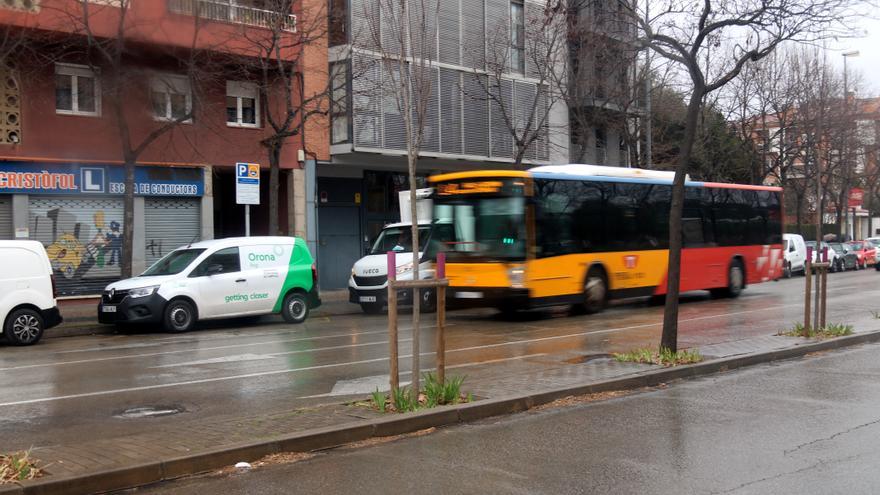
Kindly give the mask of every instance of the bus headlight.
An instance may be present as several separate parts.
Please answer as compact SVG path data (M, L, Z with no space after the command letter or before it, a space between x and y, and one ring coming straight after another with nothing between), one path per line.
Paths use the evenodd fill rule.
M511 287L516 288L520 288L524 287L524 267L521 265L513 265L508 268L508 276Z

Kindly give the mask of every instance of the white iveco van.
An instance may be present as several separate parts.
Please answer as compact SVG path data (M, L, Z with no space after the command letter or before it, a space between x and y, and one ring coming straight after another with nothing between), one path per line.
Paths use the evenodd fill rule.
M247 237L203 241L179 248L158 261L140 276L116 282L107 287L98 306L98 316L101 323L160 323L170 332L182 332L190 330L198 320L279 313L290 323L300 323L306 320L310 309L320 305L317 289L317 273L314 260L304 240L291 237Z
M13 240L0 242L0 259L4 260L0 273L0 318L2 318L2 336L8 342L14 345L31 345L39 341L45 330L61 323L62 319L56 304L55 293L55 283L50 261L42 244L36 241Z
M412 280L414 273L414 262L412 250L410 191L399 191L399 201L401 216L401 222L386 225L371 244L365 256L354 264L349 282L349 302L359 304L365 313L372 314L382 312L387 303L387 252L395 252L396 280ZM433 262L440 242L451 239L452 223L432 222L433 210L433 203L430 197L433 189L417 189L417 218L419 234L419 279L433 278L434 272ZM421 290L420 295L420 309L424 312L433 312L436 308L436 296L432 290ZM399 304L412 304L412 290L400 290L399 295Z

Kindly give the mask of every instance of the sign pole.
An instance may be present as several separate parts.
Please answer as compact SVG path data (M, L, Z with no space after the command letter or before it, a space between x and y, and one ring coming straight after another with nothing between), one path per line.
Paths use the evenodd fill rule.
M260 205L260 171L259 164L245 163L236 163L236 203L245 205L245 236L250 238L250 205Z
M250 205L246 203L245 208L245 235L246 237L250 237Z

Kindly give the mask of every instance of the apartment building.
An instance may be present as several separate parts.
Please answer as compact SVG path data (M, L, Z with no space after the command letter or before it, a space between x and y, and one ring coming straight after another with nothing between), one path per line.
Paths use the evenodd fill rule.
M124 158L136 155L132 269L137 274L169 251L196 240L244 234L244 209L235 199L235 163L257 163L264 169L260 205L252 208L252 233L267 233L269 214L277 214L281 232L306 235L304 162L329 158L329 144L319 122L308 123L306 131L286 139L279 161L281 170L279 210L268 210L267 150L261 142L273 135L265 115L275 109L248 73L249 61L258 55L253 44L279 28L288 46L294 46L303 11L267 10L260 0L92 0L11 0L0 3L0 24L5 42L0 89L0 239L35 239L44 242L55 269L61 295L97 294L108 282L121 277L123 226ZM284 62L300 61L300 66L327 66L326 44L317 49L291 49L281 54ZM300 80L296 98L326 86L326 70ZM322 2L307 0L294 4L311 12L326 12ZM113 64L102 51L119 50L120 63Z

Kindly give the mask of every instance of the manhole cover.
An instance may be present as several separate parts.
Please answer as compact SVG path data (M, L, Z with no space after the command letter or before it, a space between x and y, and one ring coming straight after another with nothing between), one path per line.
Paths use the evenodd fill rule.
M181 406L143 406L126 409L114 415L114 417L125 419L132 419L167 416L180 413L186 410Z

